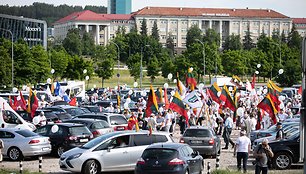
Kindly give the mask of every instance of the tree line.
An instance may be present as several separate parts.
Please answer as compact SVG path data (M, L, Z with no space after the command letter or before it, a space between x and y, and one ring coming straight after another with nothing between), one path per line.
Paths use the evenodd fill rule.
M50 4L35 2L31 5L27 6L16 6L0 5L0 11L2 14L6 14L16 16L22 16L24 17L37 19L44 20L46 21L48 26L52 26L52 23L64 17L73 13L74 12L79 12L85 10L90 10L97 13L107 13L107 8L103 6L90 6L88 5L83 8L82 6L69 6L65 4L63 5L55 6L52 4Z
M66 38L60 43L49 43L48 50L44 50L41 46L37 46L30 48L21 39L14 44L14 75L15 79L14 83L19 85L30 83L45 82L50 76L50 72L51 68L55 69L54 78L64 79L62 78L84 80L86 75L92 76L94 74L102 79L102 83L113 76L116 62L118 58L116 43L119 48L119 54L120 61L128 66L131 75L136 82L140 77L140 71L141 59L143 65L147 70L145 75L149 77L153 83L156 77L160 75L165 78L171 73L176 75L178 72L180 80L183 80L188 68L193 67L193 72L199 82L203 81L204 67L204 62L203 58L205 57L205 75L211 77L214 75L221 75L230 76L234 75L243 76L252 76L256 71L260 71L259 76L275 80L283 86L291 86L301 81L301 65L300 61L301 53L301 43L302 39L294 27L288 36L274 32L272 37L268 37L264 32L261 33L256 44L250 37L250 33L248 30L241 43L240 35L230 35L223 44L223 49L219 49L220 41L220 35L211 29L207 29L203 34L196 24L188 29L186 39L186 50L181 54L175 54L173 37L171 33L167 36L167 40L164 46L159 42L159 32L156 22L151 29L147 29L146 20L143 20L139 32L136 27L127 34L124 27L120 27L116 33L116 37L106 46L95 45L93 34L81 32L79 29L71 29L68 33ZM11 45L10 41L2 38L0 41L0 61L5 63L0 64L0 84L9 86L11 82ZM279 69L284 69L284 74L278 74ZM84 69L87 69L87 74L82 73ZM257 68L257 64L261 64L261 68ZM151 30L150 35L148 30Z

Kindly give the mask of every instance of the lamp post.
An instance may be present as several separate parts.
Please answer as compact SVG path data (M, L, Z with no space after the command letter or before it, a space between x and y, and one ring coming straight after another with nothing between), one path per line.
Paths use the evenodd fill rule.
M117 79L118 77L117 82L118 89L120 89L119 86L119 80L120 74L119 73L120 59L120 51L119 47L116 43L111 40L110 43L113 43L117 48Z
M204 79L203 77L204 81L204 87L205 85L205 67L206 69L205 62L205 47L204 43L200 40L199 39L195 39L195 41L197 41L202 45L202 49L203 61L204 65L203 66L203 71Z
M279 55L280 65L279 74L282 74L284 70L281 68L282 66L281 51L281 45L273 42L271 43L276 44L274 45L278 46L279 50Z
M11 37L11 54L12 68L11 67L12 73L11 71L12 75L12 83L11 81L12 88L13 90L14 84L14 63L13 54L14 50L13 45L13 33L9 30L1 28L0 29L1 30L5 31L9 33L10 33Z
M143 68L142 64L143 58L143 51L145 47L149 47L151 45L146 45L142 47L141 50L141 60L140 64L141 62L140 67L140 88L142 88L142 82L143 74L142 70Z

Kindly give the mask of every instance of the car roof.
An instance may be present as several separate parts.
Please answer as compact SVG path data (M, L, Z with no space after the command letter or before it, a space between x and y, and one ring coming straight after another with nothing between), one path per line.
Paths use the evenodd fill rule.
M28 129L14 128L1 128L0 130L2 131L6 131L13 132L23 130L28 130Z
M190 129L200 129L211 130L211 128L206 126L191 126L185 130Z
M147 149L152 148L160 148L175 149L179 149L181 147L186 146L186 144L178 143L155 143L153 144L148 146Z
M136 135L138 134L151 136L148 133L150 132L146 130L134 131L136 130L127 130L125 131L117 131L109 133L109 134L113 134L113 136L120 135ZM162 131L156 131L152 132L152 135L169 135L170 137L170 133L169 133Z
M67 127L74 127L85 126L83 124L73 123L58 123L54 124L47 124L52 126L55 125Z
M70 123L70 121L73 122L80 121L86 123L102 122L104 122L108 123L106 121L99 119L84 118L75 118L77 119L67 120L63 123Z

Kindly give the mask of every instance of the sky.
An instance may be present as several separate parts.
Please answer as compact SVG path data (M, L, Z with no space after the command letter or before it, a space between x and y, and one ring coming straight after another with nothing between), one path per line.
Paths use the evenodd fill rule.
M266 9L271 9L293 18L306 18L306 0L132 0L132 10L135 11L144 7L148 6L171 7L189 7L212 8L244 8L249 7L247 8ZM88 5L103 6L107 6L107 0L46 0L1 0L0 5L7 5L12 6L14 5L19 6L30 5L34 2L41 2L49 4L59 5L63 4L83 6Z

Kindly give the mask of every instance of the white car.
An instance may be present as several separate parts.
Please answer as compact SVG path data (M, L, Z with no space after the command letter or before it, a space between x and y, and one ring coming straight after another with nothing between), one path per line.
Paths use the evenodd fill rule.
M2 150L2 155L7 157L14 161L19 160L25 157L36 156L38 156L48 154L51 152L51 145L48 137L44 137L26 129L6 128L4 129L0 129L0 138L3 142L4 143L4 147Z
M63 170L81 173L84 174L94 174L103 172L122 171L133 171L135 168L137 160L148 146L154 143L162 142L167 143L173 141L169 133L161 132L155 132L151 135L148 134L148 131L142 131L138 132L134 131L117 131L102 135L90 141L81 147L77 147L66 152L61 155L59 162L60 168Z

